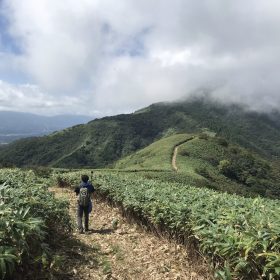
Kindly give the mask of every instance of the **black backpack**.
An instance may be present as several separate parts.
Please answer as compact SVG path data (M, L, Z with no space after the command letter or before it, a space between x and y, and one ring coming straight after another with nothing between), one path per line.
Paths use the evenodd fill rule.
M79 193L79 205L85 207L89 206L90 202L90 193L87 187L81 187Z

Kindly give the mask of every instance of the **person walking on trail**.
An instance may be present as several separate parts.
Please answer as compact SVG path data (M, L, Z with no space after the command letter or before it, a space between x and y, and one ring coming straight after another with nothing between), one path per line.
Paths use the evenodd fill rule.
M78 201L77 210L77 219L78 229L80 233L86 232L89 231L89 215L92 210L92 195L95 190L92 184L90 183L89 178L87 175L82 175L81 178L81 182L80 186L75 188L76 195L78 196L77 203ZM83 215L84 217L84 228L83 225Z

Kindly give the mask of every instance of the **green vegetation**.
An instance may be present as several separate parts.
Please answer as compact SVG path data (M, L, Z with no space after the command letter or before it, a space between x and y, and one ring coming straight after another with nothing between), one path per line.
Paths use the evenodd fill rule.
M194 244L208 258L216 272L216 276L221 279L245 278L250 279L277 279L280 275L280 249L279 242L280 230L279 201L264 199L255 196L259 194L276 198L279 197L279 184L280 180L277 176L277 166L269 163L259 156L205 129L199 135L179 134L166 137L116 163L118 169L94 171L94 183L97 187L97 194L120 207L125 215L130 217L149 228L186 244ZM1 221L0 230L4 234L0 236L0 276L4 278L27 270L31 266L36 270L54 268L59 257L52 251L58 236L69 229L69 217L67 213L67 203L57 200L48 192L47 184L57 184L62 187L78 185L81 173L89 173L90 169L71 172L67 169L53 169L35 166L32 171L25 171L5 169L0 172L0 184L6 183L0 187L0 199L6 204L0 204ZM171 160L175 145L178 147L177 162L178 172L172 171ZM246 198L219 192L210 189L251 196L257 198ZM110 266L105 260L101 262L105 273L110 274ZM121 260L122 254L117 248L112 248L117 258ZM54 221L59 221L60 228L54 225ZM6 228L7 220L11 226Z
M280 154L280 129L279 118L254 112L249 112L238 106L222 106L206 100L194 100L178 103L162 103L154 104L134 114L121 115L94 120L85 125L79 125L48 136L20 140L12 144L3 146L0 151L0 161L3 166L46 166L72 168L87 167L100 168L112 166L116 161L141 149L166 136L178 133L195 133L211 131L212 134L224 137L228 141L250 149L265 157L277 159Z
M146 169L147 170L172 170L171 161L173 153L174 147L192 138L192 136L185 134L176 134L171 136L167 137L153 143L147 147L137 152L122 159L116 163L115 168L119 169L136 170Z
M21 171L17 169L5 169L0 171L0 279L18 279L19 275L30 273L30 279L34 279L35 275L41 270L50 273L55 272L56 266L59 261L59 256L56 255L53 249L56 247L60 237L69 230L71 226L68 211L68 202L56 199L48 190L46 180L35 176L34 172L30 171Z
M61 187L77 184L83 171L71 172L67 169L50 169L54 167L66 168L107 167L102 171L95 170L94 182L98 188L98 194L119 206L129 216L146 226L187 244L192 243L198 244L200 252L209 257L219 279L280 279L280 218L279 213L280 175L280 124L278 118L252 112L248 112L237 106L226 107L201 100L195 100L187 102L155 104L131 114L104 118L58 132L48 136L21 140L0 148L0 161L2 166L23 166L34 171L21 171L17 169L4 169L0 171L0 278L8 278L28 270L31 266L37 270L55 268L56 256L53 250L58 236L69 230L69 217L67 213L67 203L54 198L46 187L53 181ZM171 160L175 146L178 152L176 159L177 173L172 170ZM104 272L110 274L111 268L104 258ZM119 259L122 254L118 248L111 248ZM259 195L276 199L272 200L258 197Z
M276 165L245 149L237 145L234 145L222 137L217 137L212 133L208 131L197 135L180 134L167 137L155 142L147 147L117 162L115 168L121 170L138 172L138 175L150 179L156 179L165 182L180 182L186 184L191 184L192 186L205 187L216 190L248 196L255 197L259 195L272 198L280 198L280 179L277 175L279 169ZM178 153L176 159L176 164L178 168L178 172L174 174L172 171L171 160L175 146L178 146Z
M254 196L259 195L274 198L280 198L280 182L276 166L257 155L237 145L232 144L220 137L197 137L192 140L180 145L177 158L177 165L179 169L179 173L195 178L199 175L206 180L204 183L207 187L221 191L226 191L231 193L235 193L247 196Z
M94 182L97 187L98 194L112 201L122 209L125 215L130 216L140 223L181 242L186 244L197 243L201 253L208 257L214 268L219 279L278 279L280 275L280 224L279 201L259 198L252 199L213 191L214 190L201 189L177 183L159 183L159 181L143 179L136 173L112 172L94 172ZM54 174L54 179L59 178L69 185L76 184L81 172Z

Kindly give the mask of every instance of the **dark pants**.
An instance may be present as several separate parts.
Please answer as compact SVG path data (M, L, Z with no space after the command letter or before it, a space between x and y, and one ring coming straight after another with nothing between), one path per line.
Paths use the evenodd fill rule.
M83 214L84 216L84 223L85 227L84 227L86 231L89 229L89 207L83 207L79 205L78 204L77 213L77 220L78 228L79 230L83 230L83 224L82 219L83 221Z

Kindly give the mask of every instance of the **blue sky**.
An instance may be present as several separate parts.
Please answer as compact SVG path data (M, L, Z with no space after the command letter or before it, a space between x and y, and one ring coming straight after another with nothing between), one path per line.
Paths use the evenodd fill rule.
M130 112L155 102L174 100L198 93L200 88L205 88L209 95L221 102L244 102L252 109L265 110L279 107L280 99L279 91L280 83L278 76L280 65L280 2L276 0L267 1L259 0L233 0L227 1L215 0L195 1L197 0L151 1L121 0L117 2L110 0L83 0L79 1L69 0L62 1L50 0L0 0L0 110L24 111L49 115L64 113L88 114L101 116L105 115Z
M1 60L7 61L5 65L0 68L0 79L9 83L14 84L22 84L29 81L28 80L24 73L17 67L12 66L10 62L14 56L15 57L23 55L20 45L20 41L12 36L12 35L9 31L10 25L8 16L3 13L2 6L4 1L0 1L0 56ZM1 65L5 63L0 62Z
M0 32L1 52L17 54L20 54L21 51L17 41L11 37L11 36L8 31L9 24L7 20L4 16L0 16Z

